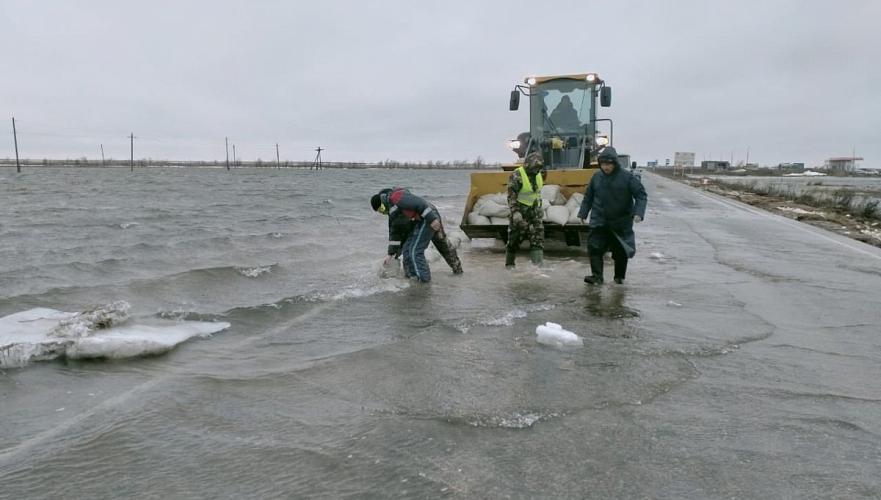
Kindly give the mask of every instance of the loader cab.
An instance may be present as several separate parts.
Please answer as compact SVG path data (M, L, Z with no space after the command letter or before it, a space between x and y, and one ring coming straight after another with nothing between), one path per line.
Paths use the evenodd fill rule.
M590 167L592 153L596 148L596 108L598 97L602 106L611 105L611 89L594 73L585 74L543 77L530 77L525 80L526 85L518 85L511 95L509 109L518 110L520 94L528 97L530 117L528 137L524 134L512 143L512 149L522 158L534 151L541 151L548 169L574 169Z

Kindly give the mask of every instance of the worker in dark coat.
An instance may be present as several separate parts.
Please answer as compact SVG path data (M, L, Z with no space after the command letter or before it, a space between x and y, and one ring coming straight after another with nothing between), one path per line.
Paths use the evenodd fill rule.
M541 191L543 184L542 172L543 168L543 160L541 154L537 152L533 152L526 157L524 165L514 170L510 175L507 188L507 199L510 212L509 218L508 239L506 245L506 267L510 268L515 266L516 253L521 243L525 239L530 240L530 258L534 264L539 265L543 264L544 233Z
M634 256L636 247L633 225L644 220L647 200L646 192L640 180L624 168L619 166L617 152L610 145L599 152L598 159L600 171L594 174L587 188L578 216L583 222L589 216L588 254L590 259L591 275L584 278L587 284L603 284L603 257L606 252L611 250L615 266L614 282L622 284L625 278L628 260Z
M455 274L463 274L462 265L455 248L447 238L440 215L434 206L403 188L395 188L382 190L371 198L371 206L376 211L389 216L389 244L384 264L388 263L399 256L403 256L403 260L405 276L417 278L424 283L431 280L430 269L423 253L431 241Z

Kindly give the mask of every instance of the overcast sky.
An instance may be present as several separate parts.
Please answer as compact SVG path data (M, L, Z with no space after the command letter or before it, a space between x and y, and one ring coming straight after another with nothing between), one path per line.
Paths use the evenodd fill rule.
M600 113L615 120L615 146L640 161L672 159L674 151L693 151L698 159L746 159L764 164L799 161L814 166L830 156L857 154L866 157L865 166L881 166L881 1L573 1L569 2L469 1L156 1L0 1L0 51L3 69L0 106L7 116L8 139L0 147L0 156L14 157L10 116L16 117L21 155L30 158L100 157L100 143L110 157L127 158L129 131L135 134L135 157L178 159L224 159L224 136L236 144L240 159L274 159L276 141L285 160L311 159L320 144L327 160L352 161L473 159L479 155L492 162L513 160L505 142L528 128L526 110L507 111L508 92L527 75L597 72L613 89L613 105Z

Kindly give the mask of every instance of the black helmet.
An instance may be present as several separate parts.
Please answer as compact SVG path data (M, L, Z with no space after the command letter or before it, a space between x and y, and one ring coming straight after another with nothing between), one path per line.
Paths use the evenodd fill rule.
M372 209L375 211L380 211L381 213L385 213L385 211L381 211L382 207L388 208L388 198L389 194L394 190L387 188L381 190L376 194L372 196L370 201Z
M381 204L381 195L379 194L374 194L371 198L370 200L371 206L374 211L376 211L380 208Z

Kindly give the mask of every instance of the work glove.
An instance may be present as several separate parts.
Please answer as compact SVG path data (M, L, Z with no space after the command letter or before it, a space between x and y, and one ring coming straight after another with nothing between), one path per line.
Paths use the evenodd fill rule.
M633 218L633 222L635 223L639 223L643 220L641 216L637 215L634 215Z
M439 232L441 229L441 223L439 219L434 219L430 224L431 229L436 232Z
M516 211L512 213L512 222L516 224L521 222L523 221L523 217L521 213Z

